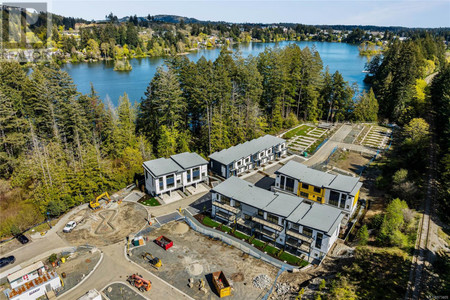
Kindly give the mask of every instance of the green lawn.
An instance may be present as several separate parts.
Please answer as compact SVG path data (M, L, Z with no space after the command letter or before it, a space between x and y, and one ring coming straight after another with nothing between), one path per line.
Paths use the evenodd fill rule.
M308 262L297 257L286 252L284 252L280 255L279 259L288 263L292 265L298 265L302 267L308 265Z
M156 199L152 197L153 198L146 199L142 201L138 202L140 203L147 206L157 206L161 205Z
M203 224L210 227L217 227L221 224L212 220L208 217L204 217L203 220Z
M280 250L272 246L268 245L263 249L263 250L269 254L272 255L276 255Z
M248 241L250 238L249 236L237 231L234 232L235 237L240 238L238 239L243 239Z
M295 136L306 136L307 131L314 128L314 127L306 125L303 125L299 127L290 131L285 134L284 134L283 138L289 139Z
M261 247L263 247L265 243L259 240L255 239L252 240L254 241L250 242L257 247L263 248Z

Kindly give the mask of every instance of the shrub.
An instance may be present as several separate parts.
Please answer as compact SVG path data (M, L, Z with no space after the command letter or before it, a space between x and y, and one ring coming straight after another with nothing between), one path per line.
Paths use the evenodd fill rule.
M58 254L55 253L51 254L49 258L49 262L52 263L57 261L57 255Z
M363 225L359 230L357 236L358 240L358 244L361 245L367 245L369 237L368 228L367 230L367 225Z

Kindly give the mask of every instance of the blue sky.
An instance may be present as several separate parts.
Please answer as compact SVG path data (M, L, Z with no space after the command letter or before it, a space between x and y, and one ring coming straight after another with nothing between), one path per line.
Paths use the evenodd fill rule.
M170 14L196 18L202 20L226 21L231 22L253 22L270 23L287 22L307 24L335 24L358 25L399 26L416 27L450 27L450 0L432 0L428 1L408 0L389 1L385 0L356 0L345 1L329 0L325 1L317 0L263 1L211 0L206 1L168 0L164 1L138 0L131 1L107 0L80 1L68 0L51 0L49 3L50 11L66 16L81 17L89 20L94 19L104 19L105 15L111 12L120 17L128 15L136 15L141 16L161 14Z

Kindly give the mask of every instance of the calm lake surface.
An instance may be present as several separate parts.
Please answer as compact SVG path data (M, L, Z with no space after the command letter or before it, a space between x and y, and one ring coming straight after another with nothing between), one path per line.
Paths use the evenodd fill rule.
M158 66L164 64L164 58L143 58L130 60L133 70L129 72L119 72L113 71L113 62L103 62L68 64L64 65L62 69L67 71L73 79L80 92L89 94L91 82L99 96L105 101L110 101L117 106L119 97L126 92L132 102L141 100L147 87L152 79ZM337 69L350 84L357 83L360 91L367 88L363 81L365 74L362 72L368 59L359 55L358 46L342 43L316 42L300 41L302 42L287 41L276 43L252 43L235 45L233 50L241 52L242 56L246 57L250 55L256 56L267 47L283 47L291 43L297 44L301 48L309 47L311 48L315 47L319 53L323 62L324 68L328 66L331 73L334 73ZM195 62L203 56L208 60L215 60L218 56L220 52L220 48L208 50L205 49L190 53L186 55L189 59Z

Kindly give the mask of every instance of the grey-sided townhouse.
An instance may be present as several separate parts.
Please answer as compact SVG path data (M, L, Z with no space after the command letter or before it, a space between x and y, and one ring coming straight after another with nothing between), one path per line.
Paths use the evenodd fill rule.
M214 153L209 156L210 161L209 166L210 170L221 177L227 178L234 175L235 176L252 169L263 165L278 158L287 154L286 141L283 139L270 135L266 135L246 142Z
M212 217L219 221L234 226L240 231L263 241L268 242L274 246L298 256L304 255L310 259L322 259L328 252L338 237L343 217L342 211L337 208L312 202L307 202L297 196L265 190L237 177L232 176L212 189Z
M170 193L177 189L185 189L185 186L196 185L201 182L206 181L208 177L207 172L207 168L208 162L196 153L183 152L179 154L173 155L168 158L161 158L144 162L143 165L145 176L145 186L147 193L156 196L165 193Z
M295 195L302 198L306 201L319 203L338 208L347 214L351 215L355 210L359 196L360 191L362 184L359 177L354 177L342 175L335 175L310 168L300 163L294 161L290 161L275 172L277 177L273 189Z

